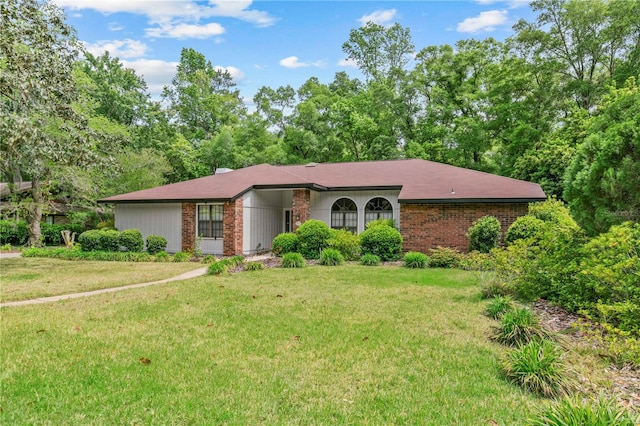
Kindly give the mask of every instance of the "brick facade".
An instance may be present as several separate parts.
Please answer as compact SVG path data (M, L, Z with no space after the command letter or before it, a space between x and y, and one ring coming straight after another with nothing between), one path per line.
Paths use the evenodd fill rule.
M182 229L181 236L182 234L181 243L182 251L189 251L195 249L196 221L196 203L182 203Z
M232 202L225 202L223 206L223 256L243 255L243 203L242 197Z
M503 235L515 219L526 214L528 207L527 203L492 204L486 203L468 203L464 204L400 204L400 215L401 233L403 237L403 251L415 251L426 252L430 249L439 246L455 248L461 251L468 251L469 243L466 233L474 221L483 216L490 215L494 216L500 221Z
M292 229L294 232L298 228L297 221L301 224L310 219L311 215L311 199L310 190L306 189L293 189L293 201L292 206L293 224Z

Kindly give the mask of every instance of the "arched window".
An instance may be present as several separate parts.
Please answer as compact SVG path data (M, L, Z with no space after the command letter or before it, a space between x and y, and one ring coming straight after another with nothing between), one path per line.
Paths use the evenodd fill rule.
M331 228L336 229L344 229L356 233L357 231L357 206L351 199L345 198L339 198L333 205L331 211Z
M393 208L391 204L387 199L381 197L377 197L372 199L366 204L365 209L365 225L370 222L375 220L382 219L393 219Z

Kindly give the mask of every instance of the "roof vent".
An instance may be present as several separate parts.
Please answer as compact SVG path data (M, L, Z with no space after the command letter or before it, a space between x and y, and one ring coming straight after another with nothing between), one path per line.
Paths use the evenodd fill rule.
M307 164L306 163L305 167L315 167L319 164L315 162L311 162Z
M214 174L217 175L226 173L234 171L233 169L227 168L217 168Z

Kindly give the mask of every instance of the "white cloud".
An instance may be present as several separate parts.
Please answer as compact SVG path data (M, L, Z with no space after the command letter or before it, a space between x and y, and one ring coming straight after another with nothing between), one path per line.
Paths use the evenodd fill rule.
M475 0L476 3L482 5L490 5L498 2L500 0Z
M225 32L225 30L219 23L211 23L202 25L188 24L179 24L175 25L168 23L166 24L161 24L157 27L148 28L144 30L148 37L157 38L163 38L186 39L192 38L199 39L204 39L219 35Z
M358 19L362 26L366 25L369 21L370 22L380 25L384 25L387 24L394 19L397 12L396 9L389 9L387 10L378 10L368 15L365 15Z
M279 61L279 64L284 67L292 69L304 67L323 67L327 64L321 60L310 62L300 62L298 56L290 56Z
M107 50L112 57L125 58L138 58L143 56L146 54L148 47L146 44L136 40L126 39L124 40L102 40L95 43L85 43L85 47L88 52L95 56L100 56Z
M108 29L111 31L120 31L124 29L124 27L120 24L117 22L111 22L109 23L108 24Z
M337 65L343 67L347 67L358 68L358 64L357 61L354 60L349 58L345 58L338 61Z
M479 16L470 18L466 18L463 22L458 23L457 28L457 32L476 33L474 32L484 31L486 32L495 30L495 27L507 23L508 19L508 12L505 10L495 10L491 11L481 12Z
M218 71L227 71L231 76L233 80L237 83L241 82L245 78L245 74L239 69L233 66L225 66L227 67L219 66L215 66L214 69Z
M132 0L53 0L58 6L73 10L91 9L105 14L109 14L121 12L137 14L147 16L152 23L165 22L177 19L185 19L189 21L196 22L204 18L209 18L217 16L230 17L253 23L259 26L269 26L275 23L277 19L266 12L249 8L252 4L252 0L239 0L235 1L223 0L210 0L208 4L191 1L169 0L164 1Z
M141 59L131 61L125 60L122 62L125 67L130 68L136 71L136 74L142 76L147 84L149 92L154 99L159 99L164 86L170 85L172 80L176 73L176 68L179 62L171 62L159 60Z

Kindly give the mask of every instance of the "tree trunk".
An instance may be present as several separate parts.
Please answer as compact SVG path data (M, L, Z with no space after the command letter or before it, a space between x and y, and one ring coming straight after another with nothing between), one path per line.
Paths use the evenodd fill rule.
M32 187L31 192L33 200L32 203L33 203L26 216L26 219L29 236L28 245L31 247L41 247L42 245L40 224L42 217L44 206L44 196L40 181L34 178L32 181Z

